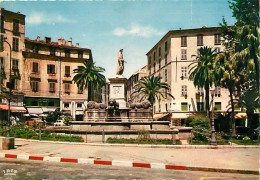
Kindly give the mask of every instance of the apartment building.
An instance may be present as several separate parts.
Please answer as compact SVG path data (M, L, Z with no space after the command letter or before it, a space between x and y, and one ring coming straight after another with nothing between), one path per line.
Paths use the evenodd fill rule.
M83 65L84 61L92 61L91 49L81 48L77 42L76 46L72 45L72 37L67 41L60 37L57 42L53 42L50 37L46 37L42 41L39 35L34 41L25 37L25 49L23 53L25 67L24 74L24 87L23 91L25 94L25 104L28 110L35 111L36 109L31 107L45 107L43 111L53 111L53 109L59 108L63 113L70 114L77 120L83 120L83 111L85 107L84 103L87 99L87 94L86 90L83 91L78 89L77 85L72 82L73 76L73 70ZM38 111L41 111L39 108Z
M147 54L147 72L149 76L160 76L163 82L167 82L171 88L171 93L176 99L172 99L169 95L166 99L157 100L154 106L154 113L171 112L172 114L172 119L178 120L178 125L180 125L184 119L192 113L205 111L205 93L203 88L195 88L193 82L188 79L189 75L189 71L192 66L190 66L194 61L199 49L204 46L212 47L218 52L223 50L220 39L221 38L217 27L207 27L206 26L196 29L182 29L169 31ZM214 102L214 106L217 112L226 111L228 107L229 95L228 90L218 87L212 87L215 88Z
M1 87L7 87L7 86L12 87L11 105L11 109L12 115L18 116L22 113L26 112L26 110L23 106L23 102L24 96L22 80L23 81L22 71L23 67L23 60L22 51L24 48L25 24L25 16L19 12L16 13L8 11L3 8L0 8L0 15L1 19L0 30L0 60L1 74L0 79ZM8 100L4 99L0 99L0 111L1 116L0 119L4 119L3 117L7 114L8 104ZM0 90L3 91L5 90L1 88ZM5 93L9 95L9 92ZM11 70L11 75L9 74Z
M133 93L135 89L135 85L139 82L140 79L147 77L147 66L145 66L135 72L134 74L129 77L131 78L128 78L127 83L127 102L130 103L135 103L140 102L142 97L140 96L142 95L136 95L138 94L134 95L131 93Z

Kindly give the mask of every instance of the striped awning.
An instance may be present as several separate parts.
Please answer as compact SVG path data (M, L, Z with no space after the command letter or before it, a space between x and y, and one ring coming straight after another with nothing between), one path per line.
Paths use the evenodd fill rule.
M158 120L163 118L169 115L169 113L162 113L158 114L154 114L153 117L154 120Z
M236 120L237 119L246 118L247 116L247 114L245 113L239 113L234 116Z
M16 106L18 107L11 106L10 108L11 112L18 113L26 113L26 109L23 107ZM0 104L0 110L7 110L8 112L9 106L5 104L4 104Z

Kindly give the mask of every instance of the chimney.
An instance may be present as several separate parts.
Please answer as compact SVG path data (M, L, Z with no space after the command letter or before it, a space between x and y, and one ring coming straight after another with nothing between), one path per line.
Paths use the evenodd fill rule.
M65 44L65 40L63 38L59 38L58 41L58 45L64 45Z
M72 38L70 37L68 42L67 40L67 45L72 46Z
M45 37L45 41L46 43L50 43L51 41L51 37Z
M37 40L36 38L37 42L40 41L40 35L37 35Z
M76 47L79 47L79 43L76 43Z

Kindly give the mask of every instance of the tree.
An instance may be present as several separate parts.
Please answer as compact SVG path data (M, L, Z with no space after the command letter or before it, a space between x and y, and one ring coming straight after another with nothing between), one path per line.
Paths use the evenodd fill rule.
M189 79L192 80L193 80L195 87L201 87L205 89L206 95L205 97L206 105L207 116L209 117L209 108L210 110L209 103L209 90L211 86L215 83L215 78L214 69L215 71L214 65L214 61L217 54L212 48L206 46L199 49L199 52L196 58L197 61L190 64L189 67L191 67L189 73L190 74Z
M256 92L260 97L259 72L259 65L260 61L259 54L259 0L230 0L230 7L233 11L233 15L237 21L234 26L235 32L235 45L234 50L235 52L233 56L237 63L237 67L240 68L238 75L240 82L237 86L238 94L239 98L239 102L246 102L244 98L252 94L250 93ZM247 110L249 124L253 117L254 111L251 110L256 108L259 107L260 102L258 97L258 103L242 103ZM256 105L255 108L252 108L251 105ZM254 98L251 98L251 101L254 102Z
M168 95L172 98L175 98L169 93L170 91L170 87L167 83L163 82L161 82L161 78L156 76L151 76L147 78L145 78L140 80L135 87L135 91L131 94L137 94L137 93L142 95L141 100L146 99L151 103L153 109L153 103L154 105L156 98L158 101L160 97L166 98L167 94Z
M85 61L84 64L84 66L79 66L78 69L75 69L73 70L76 74L73 78L74 83L76 83L78 88L82 90L88 88L88 101L90 101L94 99L93 95L92 97L92 92L93 90L98 89L100 89L105 85L106 81L105 77L102 73L106 70L104 68L95 66L95 63L93 63L90 61Z

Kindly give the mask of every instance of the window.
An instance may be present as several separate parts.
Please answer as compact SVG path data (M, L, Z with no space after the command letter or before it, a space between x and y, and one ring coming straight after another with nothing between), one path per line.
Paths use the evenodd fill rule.
M161 59L159 59L159 70L161 67Z
M65 93L70 93L70 84L68 83L63 84L65 85Z
M220 34L215 34L215 45L220 45L221 43L220 38Z
M77 108L82 108L82 103L77 103Z
M187 77L187 67L181 67L181 69L182 77L185 78Z
M36 81L31 81L31 88L33 92L38 92L38 82Z
M14 90L17 90L18 88L18 79L12 79L12 82L14 86L13 87Z
M203 35L198 35L197 38L197 45L199 46L203 46Z
M153 59L155 62L156 57L156 53L154 51L153 55Z
M168 74L167 69L165 69L165 82L167 82L167 80Z
M0 37L0 51L3 51L4 49L4 42L3 39L4 41L4 36L2 34Z
M216 87L215 90L215 97L220 97L221 95L221 88L220 87Z
M83 58L83 51L78 51L78 58Z
M13 51L19 51L19 39L17 38L13 38Z
M68 103L64 103L64 108L69 108L70 104Z
M4 30L4 16L1 16L1 22L0 26L1 24L0 31L3 32Z
M202 102L197 102L197 111L204 111L204 103Z
M19 20L15 20L14 18L13 23L13 31L14 33L18 33L19 31Z
M65 66L65 76L68 77L70 76L70 66Z
M239 111L240 109L239 104L238 103L234 103L234 109L235 111Z
M32 72L37 73L38 71L38 63L37 62L33 62L33 68Z
M197 94L200 96L204 96L204 89L200 87L201 88L198 88Z
M215 110L220 111L221 109L221 102L215 102Z
M55 74L55 65L51 64L48 64L47 67L47 73L50 74Z
M165 51L169 50L168 49L168 44L166 40L165 45Z
M181 111L188 111L188 103L186 102L182 102L181 105Z
M48 106L54 106L55 102L54 104L54 101L49 101L48 104Z
M79 88L78 89L78 94L83 94L83 90Z
M156 63L154 63L154 74L156 71Z
M181 94L181 96L187 96L187 85L182 85Z
M149 56L148 60L148 64L151 64L151 56Z
M168 110L167 103L166 102L165 107L166 113Z
M70 57L70 50L65 50L65 57Z
M181 47L187 47L187 36L181 36Z
M12 69L14 70L18 70L18 65L19 61L17 59L13 59L12 62Z
M54 93L55 91L55 83L54 82L50 82L49 85L49 92Z
M215 50L216 53L220 53L220 47L216 47Z
M55 56L55 48L51 47L50 48L50 55Z
M4 61L3 57L0 57L0 67L2 71L4 68Z
M159 47L159 58L161 55L161 47Z
M165 54L165 66L167 63L167 54Z
M34 45L33 47L33 51L34 53L38 53L39 50L38 45Z
M187 50L185 49L181 49L181 59L183 60L187 60Z

